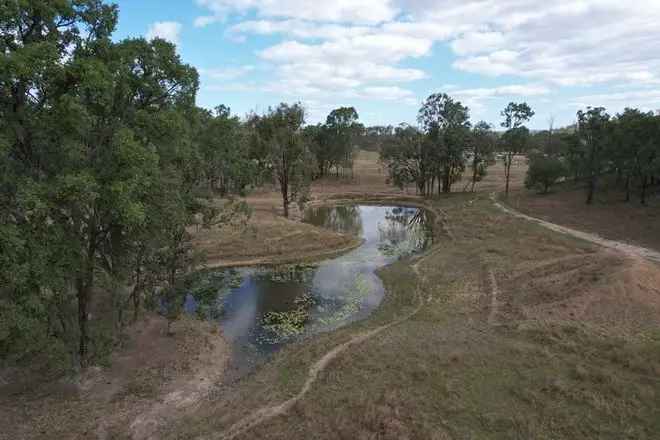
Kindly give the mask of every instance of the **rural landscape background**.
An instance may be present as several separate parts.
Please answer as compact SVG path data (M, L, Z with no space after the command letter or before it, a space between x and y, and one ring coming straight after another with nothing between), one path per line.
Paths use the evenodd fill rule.
M568 124L538 115L547 111L520 93L487 114L453 86L437 89L410 107L404 123L370 124L347 98L321 116L301 97L240 114L222 102L201 106L200 87L205 73L187 62L172 37L162 30L144 38L118 38L119 6L100 0L10 0L0 2L0 401L1 439L343 438L348 439L656 439L660 430L660 112L634 102L608 110L607 103L577 107ZM218 6L198 26L222 22L226 11ZM652 87L652 77L636 77Z

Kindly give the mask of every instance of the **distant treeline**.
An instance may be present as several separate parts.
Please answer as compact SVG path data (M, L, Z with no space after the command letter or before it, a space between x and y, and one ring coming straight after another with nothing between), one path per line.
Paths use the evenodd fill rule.
M473 125L470 121L468 108L445 94L433 94L425 101L418 114L418 126L403 124L395 128L376 126L366 138L373 142L369 148L380 148L381 159L388 169L391 181L399 186L415 185L419 194L427 196L434 194L437 182L437 193L450 192L454 184L468 175L469 179L464 188L474 190L477 183L486 175L487 167L501 158L505 173L504 193L509 194L511 168L516 156L526 156L529 163L525 186L547 192L557 181L570 179L586 185L586 204L592 203L602 176L616 176L616 185L625 192L625 200L629 201L633 192L637 192L641 203L646 205L650 187L657 185L660 174L660 115L635 109L627 109L612 117L601 107L578 111L574 125L557 129L552 128L532 133L525 125L534 115L534 111L525 103L509 103L502 113L501 131L495 131L488 123L481 121Z
M586 203L591 204L600 186L601 179L606 176L614 178L616 186L625 192L625 201L629 201L635 192L641 204L647 204L649 189L657 185L660 174L660 114L628 108L612 117L601 106L577 112L577 124L558 130L551 129L536 133L530 141L529 148L530 170L527 177L527 187L538 187L543 192L547 192L551 185L562 179L570 179L586 183Z

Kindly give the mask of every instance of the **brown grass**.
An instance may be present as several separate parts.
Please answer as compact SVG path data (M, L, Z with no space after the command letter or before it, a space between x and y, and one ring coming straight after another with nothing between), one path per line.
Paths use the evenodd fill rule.
M150 316L131 328L127 337L128 345L113 354L109 367L94 367L85 371L77 381L62 380L32 389L28 387L14 392L5 386L0 395L0 418L3 422L0 439L52 439L123 438L148 439L159 427L172 420L204 397L221 378L228 355L228 347L214 326L187 317L173 324L174 336L166 335L167 324L163 317Z
M585 205L585 189L573 185L564 185L556 188L551 194L541 195L534 192L521 189L512 194L508 202L512 207L526 214L562 225L598 234L606 238L651 248L660 251L660 198L651 196L649 202L649 206L642 206L636 199L626 204L625 197L621 192L605 188L598 195L596 202L592 205Z
M372 155L363 157L358 182L330 180L316 184L313 195L316 201L397 199L429 204L443 221L433 248L417 261L400 261L380 271L387 293L382 304L368 319L284 348L266 365L236 383L219 388L202 403L194 405L157 431L155 438L220 438L228 428L260 408L278 405L297 395L304 386L311 367L332 350L360 335L409 315L419 306L418 292L425 300L419 313L339 353L319 374L307 393L280 415L248 430L237 438L252 439L578 439L656 439L660 428L660 272L657 265L618 254L502 212L494 207L487 193L503 188L501 164L493 168L477 194L454 194L429 201L414 198L414 193L389 188ZM300 224L272 218L280 200L272 193L260 193L247 199L255 209L256 229L263 228L259 239L207 237L208 245L223 248L220 259L230 260L247 244L269 237L282 244L282 253L307 254L304 241L311 230L298 232L295 241L289 236ZM514 184L519 186L525 171L522 165L516 168ZM137 386L134 393L151 393L149 386Z
M162 434L167 438L220 438L224 430L259 407L284 401L301 390L307 369L326 352L357 333L396 319L415 307L414 286L421 286L427 302L415 317L341 354L319 377L309 393L284 414L250 430L239 438L394 439L491 438L495 439L654 438L660 428L660 310L658 306L660 273L656 265L626 258L496 211L486 196L454 195L433 201L433 206L446 213L454 239L439 236L437 245L418 263L425 280L420 279L405 261L390 266L381 272L388 294L383 304L368 320L284 349L273 361ZM489 273L493 273L498 292L496 316L490 321L493 304Z

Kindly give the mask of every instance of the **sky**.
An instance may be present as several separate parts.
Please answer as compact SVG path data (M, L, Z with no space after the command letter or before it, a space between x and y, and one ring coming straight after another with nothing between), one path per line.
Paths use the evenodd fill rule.
M121 10L116 39L130 37L163 38L176 43L182 60L198 69L201 81L197 104L210 109L224 103L240 116L252 111L261 113L281 102L300 102L306 107L308 124L322 121L333 108L353 105L366 125L414 124L421 102L432 93L446 93L469 107L472 121L484 120L498 127L501 120L500 112L508 102L527 101L536 113L529 127L544 130L551 122L557 127L574 123L576 111L589 106L605 106L612 115L630 106L652 111L660 108L660 0L287 0L115 0Z

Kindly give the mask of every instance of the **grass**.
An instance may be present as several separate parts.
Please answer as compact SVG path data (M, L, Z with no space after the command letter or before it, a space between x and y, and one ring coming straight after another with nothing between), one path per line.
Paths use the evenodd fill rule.
M596 194L596 199L593 205L585 205L586 192L582 186L568 183L557 186L549 195L539 195L532 191L520 190L513 192L508 201L511 206L526 214L566 226L598 234L608 239L624 241L633 244L660 250L660 199L657 188L649 190L648 206L641 205L635 193L630 202L625 202L625 193L612 187L615 183L604 181Z
M308 366L324 353L358 331L391 321L416 305L413 286L422 283L426 304L415 317L346 352L321 374L312 391L287 414L255 428L240 438L441 439L575 439L653 439L660 430L660 337L657 314L648 315L644 333L622 332L624 321L607 327L594 320L565 319L561 302L566 300L565 286L557 281L569 276L572 284L580 284L568 294L576 297L601 288L616 277L620 261L587 244L545 230L541 227L508 217L495 210L485 196L455 195L432 202L434 207L446 213L454 239L438 236L438 244L418 266L423 279L418 278L407 261L399 262L380 271L387 293L384 303L368 320L284 349L275 360L163 434L167 439L216 435L253 410L289 398L300 389ZM493 270L500 291L495 326L488 323L490 295L485 272ZM576 256L567 266L554 262L568 255ZM524 274L531 272L541 274L531 285ZM612 305L614 315L624 304Z
M373 155L361 155L356 162L356 180L328 180L315 184L313 196L318 201L402 200L425 203L437 213L444 226L436 229L435 246L420 260L402 260L379 271L387 292L382 303L369 318L285 347L267 364L237 382L220 385L203 402L161 429L156 438L216 438L228 427L262 406L278 404L297 394L305 382L309 367L327 352L357 334L403 317L418 306L417 287L425 300L421 311L409 319L342 353L319 375L310 392L283 416L274 418L242 435L246 439L576 439L655 439L660 431L660 304L658 293L660 268L643 262L631 262L621 256L499 212L491 203L487 194L503 189L501 165L492 169L476 194L453 194L427 202L413 198L414 191L400 191L384 185L384 175ZM276 216L279 202L276 194L265 192L247 198L255 212L252 237L222 233L197 238L224 262L276 257L298 258L313 255L318 249L344 245L322 232ZM150 383L140 383L125 382L124 391L135 399L152 394ZM77 417L56 419L63 432L80 432L66 429ZM514 186L521 186L524 165L514 169ZM93 409L96 414L112 411L104 402ZM55 417L52 407L34 413ZM78 408L75 399L58 403ZM272 238L270 249L261 242Z

